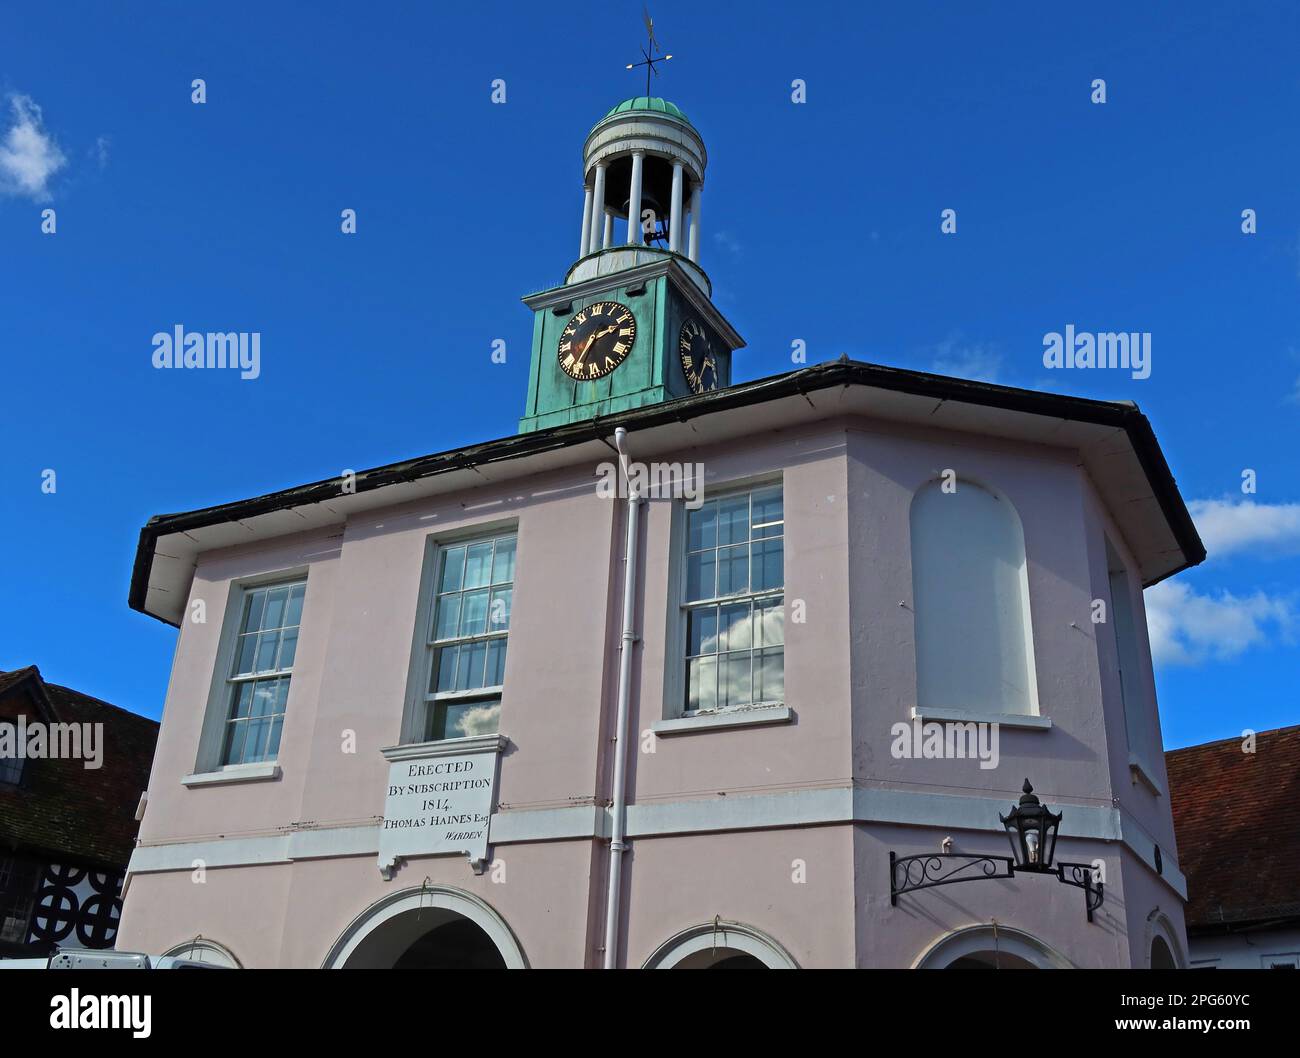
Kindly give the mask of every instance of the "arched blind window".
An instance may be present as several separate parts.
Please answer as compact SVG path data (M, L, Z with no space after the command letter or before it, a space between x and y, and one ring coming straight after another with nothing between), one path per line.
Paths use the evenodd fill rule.
M917 705L922 708L1033 715L1038 713L1023 532L1018 515L1007 500L967 480L957 480L954 491L945 492L938 480L921 487L911 505L911 533L917 667Z

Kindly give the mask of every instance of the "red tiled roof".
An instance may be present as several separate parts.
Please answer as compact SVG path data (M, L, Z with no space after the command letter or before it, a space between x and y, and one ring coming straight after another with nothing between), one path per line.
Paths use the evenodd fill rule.
M102 767L88 770L80 760L29 760L21 787L0 786L0 849L22 847L108 864L126 866L139 827L134 817L141 793L146 789L158 732L158 723L79 692L44 681L35 665L11 672L0 672L0 696L11 706L33 718L40 715L42 694L61 723L103 723Z
M1166 763L1180 865L1188 880L1189 899L1185 910L1188 929L1209 929L1281 919L1300 919L1300 726L1257 733L1254 754L1243 752L1243 739L1232 739L1166 752Z

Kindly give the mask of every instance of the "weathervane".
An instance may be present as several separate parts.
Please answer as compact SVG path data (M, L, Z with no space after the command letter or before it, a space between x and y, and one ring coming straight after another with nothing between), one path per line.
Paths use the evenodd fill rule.
M646 81L646 96L650 97L651 73L658 77L657 63L672 59L672 54L660 55L654 54L660 47L654 33L654 25L647 9L643 6L643 18L648 34L648 46L642 49L643 61L626 65L628 70L643 66L647 66Z

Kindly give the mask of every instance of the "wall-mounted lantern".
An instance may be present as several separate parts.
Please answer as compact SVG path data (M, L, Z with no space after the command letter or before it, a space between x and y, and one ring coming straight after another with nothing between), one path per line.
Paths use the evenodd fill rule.
M1074 863L1053 864L1058 827L1064 813L1054 813L1039 801L1026 777L1021 798L1008 815L998 815L1011 843L1012 856L980 855L947 852L899 857L890 851L891 905L896 906L898 896L912 891L960 882L1013 877L1016 873L1055 874L1059 882L1084 889L1087 920L1093 922L1093 912L1102 905L1105 884L1095 878L1093 865Z

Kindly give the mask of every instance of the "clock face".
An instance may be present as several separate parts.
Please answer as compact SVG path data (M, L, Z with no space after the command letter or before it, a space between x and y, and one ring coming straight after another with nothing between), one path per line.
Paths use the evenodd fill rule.
M682 327L679 340L679 352L686 381L694 394L718 389L718 374L716 358L705 330L697 320L690 319Z
M596 303L581 310L571 318L560 336L558 347L559 366L571 377L580 382L602 378L617 368L630 354L636 339L636 321L630 309L618 302L607 301Z

